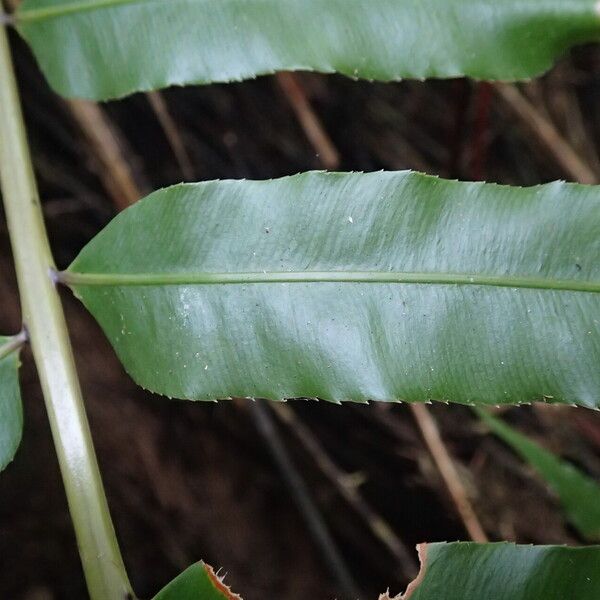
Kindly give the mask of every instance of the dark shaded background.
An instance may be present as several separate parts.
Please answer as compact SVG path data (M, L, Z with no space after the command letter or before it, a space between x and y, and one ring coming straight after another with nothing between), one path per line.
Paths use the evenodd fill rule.
M247 599L318 600L342 596L338 586L295 505L246 403L197 404L171 401L140 391L126 376L98 327L70 295L63 295L95 441L114 519L134 588L146 599L186 566L201 557L227 574L226 580ZM386 84L361 83L334 76L301 75L297 79L341 156L341 170L416 169L449 177L526 185L573 176L524 120L488 86L464 81ZM361 493L411 550L420 541L454 540L468 537L407 407L346 406L298 402L292 408L341 469L364 478ZM26 351L21 376L26 415L25 438L16 459L0 477L0 597L12 600L83 599L86 592L42 400L31 358ZM275 177L320 167L320 162L275 78L263 78L239 84L168 90L162 94L192 161L194 179ZM81 247L116 213L115 201L106 191L106 172L65 102L49 90L25 46L13 35L16 62L36 170L57 263L65 268ZM543 483L507 449L487 433L466 408L437 405L431 408L489 538L538 543L581 543ZM275 418L275 425L327 523L365 600L386 590L399 593L407 583L394 559L340 495L287 425ZM593 176L600 176L598 153L600 51L584 47L560 63L546 78L522 89L541 116L556 127ZM141 189L150 190L183 180L181 170L147 97L138 95L103 107L121 137L121 147ZM568 408L537 407L505 411L504 417L596 477L600 477L600 417L594 412ZM0 331L9 334L20 328L19 308L6 228L0 226Z

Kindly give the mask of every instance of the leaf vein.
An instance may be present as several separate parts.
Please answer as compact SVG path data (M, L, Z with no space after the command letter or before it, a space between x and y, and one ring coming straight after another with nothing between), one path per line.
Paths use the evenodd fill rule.
M291 283L364 283L397 284L464 285L595 293L600 293L600 281L594 281L506 275L489 275L461 273L354 271L315 271L253 272L139 273L83 273L64 271L58 274L58 278L61 282L71 286L146 286L256 284Z

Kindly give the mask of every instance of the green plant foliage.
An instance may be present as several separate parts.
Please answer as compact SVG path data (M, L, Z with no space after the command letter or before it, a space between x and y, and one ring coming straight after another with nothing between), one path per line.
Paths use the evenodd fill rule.
M580 600L597 600L600 596L600 547L570 548L559 546L519 546L507 543L485 544L463 543L421 545L420 550L422 564L419 578L403 598L413 600Z
M169 396L202 400L246 396L272 399L314 397L330 400L435 400L493 404L548 400L600 407L600 238L600 193L592 187L560 183L525 189L475 183L457 183L409 172L361 174L310 173L271 181L227 181L177 186L157 192L121 214L86 247L62 277L99 321L128 371L141 386Z
M591 478L587 476L570 464L560 459L550 452L517 431L502 421L482 410L477 410L478 414L487 425L493 433L514 449L522 458L534 467L560 499L569 520L586 539L593 540L600 540L600 486Z
M222 582L214 572L211 567L202 562L198 562L187 569L180 575L171 582L155 596L154 600L241 600L240 596L232 593Z
M18 352L19 345L15 342L15 338L0 337L0 470L4 469L12 460L21 441L23 425L23 416L18 376L19 361Z
M574 44L600 39L600 17L595 0L178 0L25 0L17 14L17 28L31 46L42 68L54 88L63 95L102 99L173 85L240 80L280 70L305 70L342 73L352 77L382 80L409 78L445 78L465 75L479 79L510 80L530 78L548 69L553 61Z

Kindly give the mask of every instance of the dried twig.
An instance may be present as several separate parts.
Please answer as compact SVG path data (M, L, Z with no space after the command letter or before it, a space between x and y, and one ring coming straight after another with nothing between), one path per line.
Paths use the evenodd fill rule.
M68 106L73 117L83 132L91 147L94 157L98 159L101 167L98 173L107 192L111 197L117 209L122 210L134 203L143 195L135 180L131 169L122 152L121 134L107 116L99 105L93 102L85 100L68 100Z
M308 491L306 484L293 463L277 430L270 414L260 401L256 401L249 404L250 412L258 431L264 439L285 482L290 490L291 494L315 540L332 574L336 579L345 596L354 600L360 597L360 592L332 537L322 516Z
M493 96L493 89L488 82L479 82L475 98L475 120L473 128L472 141L471 165L470 172L473 180L478 181L485 180L485 173L488 159L489 141L489 132L490 118Z
M488 539L479 521L451 457L441 437L437 424L425 406L420 404L411 404L410 407L416 422L423 437L456 507L457 512L472 540L485 543ZM395 436L403 442L406 438L406 433L400 422L390 417L388 406L380 405L373 413L379 422Z
M327 169L334 170L338 168L340 163L339 153L312 107L297 77L293 73L286 72L275 75L277 82L294 111L305 134L315 150L323 167Z
M411 404L410 407L416 422L432 457L446 485L463 523L472 540L478 542L487 542L488 539L472 505L455 465L443 441L437 424L426 406L422 404Z
M403 576L411 580L419 570L412 555L401 540L394 532L387 522L378 515L358 491L356 482L351 480L351 476L343 472L331 459L313 434L296 415L289 406L282 404L273 404L272 408L275 412L290 428L327 478L351 507L365 520L372 532L388 549L400 566Z
M543 116L536 108L514 85L506 84L495 84L494 88L497 93L521 121L523 125L533 133L555 160L573 180L586 184L598 184L598 178L587 162L578 154L550 120Z
M557 117L562 129L568 137L570 142L580 156L585 156L587 162L594 173L600 173L600 160L592 132L592 128L587 126L576 91L570 86L559 86L553 89L548 101L553 112Z
M194 171L191 160L177 126L171 114L164 98L160 92L156 91L146 93L147 99L159 122L176 159L184 178L188 181L194 180Z

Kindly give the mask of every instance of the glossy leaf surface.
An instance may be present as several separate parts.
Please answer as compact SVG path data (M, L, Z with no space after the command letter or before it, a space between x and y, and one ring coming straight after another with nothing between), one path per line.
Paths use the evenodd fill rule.
M52 86L63 95L103 99L166 86L239 80L280 70L305 70L342 73L352 77L382 80L406 78L445 78L465 75L476 78L510 80L530 78L548 69L572 44L600 39L600 18L596 0L25 0L17 14L17 28L29 43Z
M18 377L19 359L18 355L19 341L14 338L0 337L0 470L4 469L12 460L21 441L23 425L23 415Z
M493 433L511 447L538 472L560 499L569 520L585 538L592 540L600 540L600 487L591 477L587 476L568 462L562 460L544 448L502 421L482 410L476 411Z
M600 407L600 194L596 188L560 183L527 189L452 182L409 172L361 174L309 173L273 181L229 181L182 185L159 191L117 216L79 255L63 278L98 319L130 375L145 388L173 397L208 400L233 396L269 398L317 397L329 400L439 400L489 404L526 402L543 399Z
M463 543L430 544L419 547L422 563L420 577L403 598L413 600L459 600L474 599L497 600L595 600L600 597L600 547L570 548L559 546L519 546L507 543L487 544Z
M228 587L223 584L211 567L202 562L198 562L187 569L164 588L154 598L154 600L241 600L241 597L231 592Z

